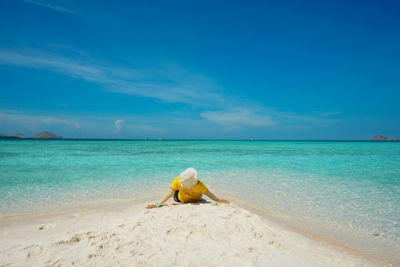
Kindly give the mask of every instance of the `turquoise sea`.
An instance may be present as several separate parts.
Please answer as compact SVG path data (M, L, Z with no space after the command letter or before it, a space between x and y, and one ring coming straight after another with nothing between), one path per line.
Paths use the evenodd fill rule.
M0 216L6 216L72 207L78 203L88 203L102 199L127 199L144 197L156 193L161 197L175 177L188 166L198 169L200 178L214 193L230 195L253 205L300 229L312 231L339 241L348 246L400 262L400 194L400 142L337 142L303 141L199 141L57 140L0 140Z

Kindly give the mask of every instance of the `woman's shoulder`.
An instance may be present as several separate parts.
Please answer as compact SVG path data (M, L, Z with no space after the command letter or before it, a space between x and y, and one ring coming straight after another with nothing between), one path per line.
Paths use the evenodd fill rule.
M203 181L199 180L198 179L198 184L200 184L200 185L205 187L205 185Z

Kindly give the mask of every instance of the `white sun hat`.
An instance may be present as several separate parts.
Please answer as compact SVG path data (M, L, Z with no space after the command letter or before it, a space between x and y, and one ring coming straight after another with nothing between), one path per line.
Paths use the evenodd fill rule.
M182 172L179 176L179 181L181 185L184 189L188 189L192 188L197 184L198 180L198 172L193 168L188 168Z

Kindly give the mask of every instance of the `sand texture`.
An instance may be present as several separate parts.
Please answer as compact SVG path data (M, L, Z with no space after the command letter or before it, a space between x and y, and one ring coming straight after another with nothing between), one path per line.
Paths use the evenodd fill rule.
M0 266L374 266L375 264L359 256L350 254L345 251L324 245L278 226L257 215L235 205L217 205L210 203L176 205L148 210L143 207L148 203L132 205L123 209L87 211L83 210L26 218L1 219L0 224Z

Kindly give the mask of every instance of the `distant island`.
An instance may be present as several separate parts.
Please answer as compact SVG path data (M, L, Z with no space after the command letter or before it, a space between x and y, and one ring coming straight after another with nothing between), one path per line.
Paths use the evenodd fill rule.
M382 135L376 135L375 137L370 140L375 141L400 141L400 138L388 138Z
M62 139L62 137L60 136L58 136L50 132L44 131L34 134L32 137L26 136L24 134L20 133L13 134L9 135L5 134L0 134L0 139Z
M44 131L42 132L36 133L36 134L32 136L32 138L37 139L61 139L61 136L58 136L50 132Z

